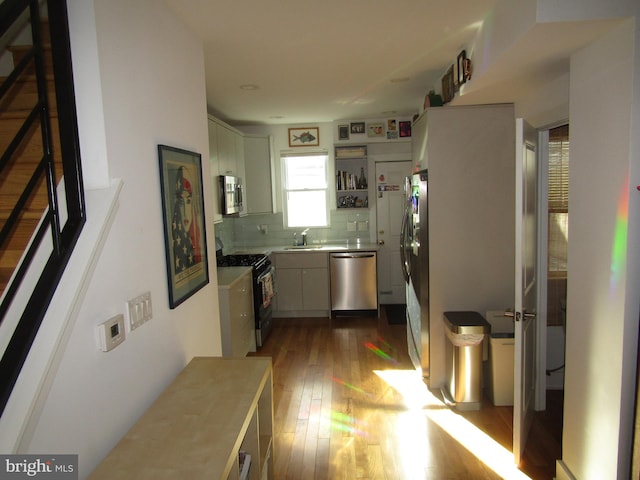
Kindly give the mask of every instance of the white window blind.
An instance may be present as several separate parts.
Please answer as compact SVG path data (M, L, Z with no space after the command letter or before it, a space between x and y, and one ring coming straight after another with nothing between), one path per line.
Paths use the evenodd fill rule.
M549 131L549 210L556 212L568 212L568 186L569 164L569 136L568 125L553 129Z
M568 189L569 169L569 126L566 125L549 130L548 204L548 270L551 276L566 273L567 265L568 218L568 203L569 193Z

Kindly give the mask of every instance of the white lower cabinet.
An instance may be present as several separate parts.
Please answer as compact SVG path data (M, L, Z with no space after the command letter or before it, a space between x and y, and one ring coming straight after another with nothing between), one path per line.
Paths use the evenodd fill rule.
M218 269L218 288L220 311L220 320L223 356L246 356L248 352L256 352L255 322L253 302L252 277L252 267L224 267Z
M328 316L330 312L328 254L324 252L297 252L295 253L276 253L272 256L276 269L276 279L278 287L274 310L274 317L319 316Z

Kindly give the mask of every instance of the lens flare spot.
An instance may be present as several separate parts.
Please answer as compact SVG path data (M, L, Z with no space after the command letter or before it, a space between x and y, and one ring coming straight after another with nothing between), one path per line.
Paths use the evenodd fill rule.
M386 361L396 364L399 362L383 350L381 348L370 342L364 342L364 346L373 353L381 358Z

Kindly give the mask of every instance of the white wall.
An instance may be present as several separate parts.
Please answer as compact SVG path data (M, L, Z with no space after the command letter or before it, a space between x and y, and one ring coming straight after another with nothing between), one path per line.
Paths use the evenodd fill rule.
M86 60L99 69L76 79L83 163L90 179L93 161L99 171L93 185L104 183L105 172L123 181L118 210L101 255L96 261L94 275L90 278L63 356L40 415L25 443L27 453L79 453L80 478L84 478L131 426L146 408L194 355L217 355L221 352L215 260L209 262L210 283L175 310L169 310L166 276L157 146L160 142L200 153L204 159L209 158L202 44L198 39L179 22L163 3L150 0L98 0L94 2L96 29L92 28L91 10L84 1L70 1L73 61L81 64ZM108 354L98 351L94 339L94 326L116 314L124 312L125 301L147 291L152 293L153 319L129 335L124 343ZM89 138L100 137L102 124L108 169L99 158L105 152L92 150ZM211 261L214 243L212 215L207 215L207 238ZM210 183L205 181L205 199L211 199ZM202 176L209 179L209 167L205 159ZM100 71L99 82L89 81L96 72ZM95 118L87 116L93 110Z
M638 79L640 67L640 36L633 20L627 20L619 27L572 56L570 89L571 165L569 187L570 233L568 251L569 264L563 450L562 465L579 479L628 478L632 432L640 293L638 248L640 231L638 195L635 186L640 184L640 149L638 145L640 90Z

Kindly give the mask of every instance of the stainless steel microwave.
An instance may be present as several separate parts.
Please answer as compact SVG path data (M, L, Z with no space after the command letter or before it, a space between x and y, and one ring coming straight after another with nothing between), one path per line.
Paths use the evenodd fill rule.
M226 215L236 215L241 213L243 209L243 186L239 177L227 175L221 175L219 178L221 214Z

